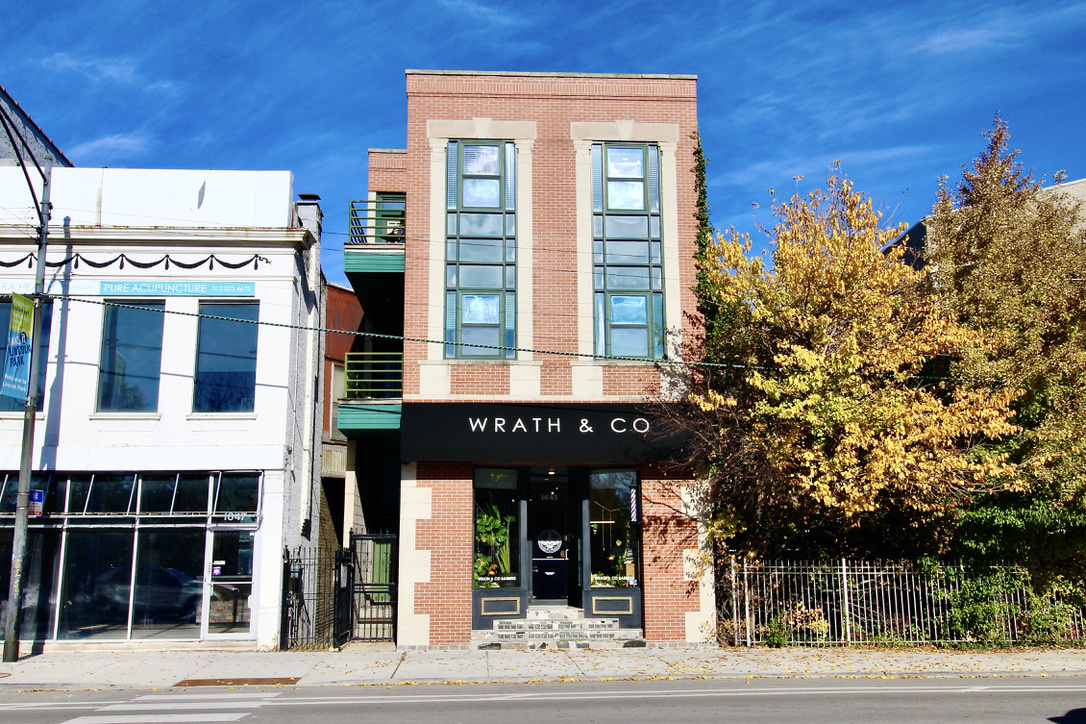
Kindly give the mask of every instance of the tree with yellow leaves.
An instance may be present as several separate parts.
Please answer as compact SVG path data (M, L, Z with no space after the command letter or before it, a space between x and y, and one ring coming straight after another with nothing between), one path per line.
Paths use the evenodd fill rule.
M964 509L958 533L959 552L989 562L1014 559L1044 577L1067 576L1086 579L1086 346L1086 220L1081 205L1064 194L1059 184L1044 189L1017 161L1018 151L1008 149L1009 130L997 115L986 148L952 189L943 184L932 216L927 219L926 256L938 289L964 326L988 332L990 343L984 347L966 350L954 367L956 374L994 379L1008 390L1019 390L1012 420L1020 429L998 448L1016 468L1020 491L986 496Z
M703 372L695 382L686 426L695 439L695 458L705 464L704 508L729 547L767 555L906 554L930 550L932 520L977 491L1002 486L1010 479L999 455L978 455L977 449L1016 431L1008 421L1015 392L971 381L932 376L942 361L987 344L982 333L959 324L955 313L942 304L923 274L900 262L901 249L883 250L903 229L885 226L869 198L857 191L835 163L825 189L773 203L772 263L751 254L750 238L733 230L704 241L699 261L701 308L715 315L705 341Z

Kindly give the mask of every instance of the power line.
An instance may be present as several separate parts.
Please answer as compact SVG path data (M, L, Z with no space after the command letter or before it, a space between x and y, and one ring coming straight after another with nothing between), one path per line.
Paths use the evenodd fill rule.
M321 333L340 334L366 338L493 350L505 352L517 352L604 361L614 361L650 363L672 367L751 370L758 371L785 371L789 368L730 362L716 362L668 359L649 359L641 357L612 356L534 348L454 342L436 339L351 330L344 330L237 318L130 304L114 301L91 299L79 296L59 294L43 294L43 298L87 303L107 307L115 307L197 318L202 318ZM959 377L946 377L922 375L912 375L909 379L924 380L969 382L991 384L999 384L1004 381Z

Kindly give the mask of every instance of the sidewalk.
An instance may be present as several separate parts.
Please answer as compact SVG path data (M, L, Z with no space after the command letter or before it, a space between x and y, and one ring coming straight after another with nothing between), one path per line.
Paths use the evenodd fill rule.
M594 681L614 679L801 677L880 677L1086 676L1086 650L1072 649L973 652L936 650L843 648L839 649L691 649L657 648L604 650L486 651L397 651L365 644L352 644L339 651L294 653L206 651L112 652L62 652L25 656L17 663L0 663L0 692L124 688L169 688L175 686L339 686L565 681Z

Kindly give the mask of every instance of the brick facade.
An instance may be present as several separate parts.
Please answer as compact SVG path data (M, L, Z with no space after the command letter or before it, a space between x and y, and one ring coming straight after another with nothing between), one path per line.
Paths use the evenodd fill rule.
M370 150L369 192L406 192L404 336L419 339L440 339L443 328L445 149L449 138L482 138L517 142L517 347L516 360L445 360L442 343L404 341L404 404L428 402L487 403L578 403L635 402L656 398L676 374L648 363L591 360L591 321L583 320L592 291L591 231L585 242L584 163L593 140L660 143L664 234L665 324L681 340L693 338L696 234L693 136L697 130L695 78L687 76L619 76L407 71L407 151ZM401 631L401 646L461 646L470 643L472 622L473 486L474 463L417 462L404 489L408 499L420 501L401 516L401 540L412 542L408 581L411 631ZM653 465L639 466L643 512L643 632L648 641L677 642L700 639L697 621L713 619L706 607L705 585L688 577L686 560L697 547L697 524L683 513L680 492L691 480ZM560 449L548 460L524 460L513 468L548 462L563 465ZM626 460L599 460L597 467L638 467ZM516 137L503 135L502 129L516 129ZM596 128L609 137L591 138ZM637 135L660 133L665 140Z

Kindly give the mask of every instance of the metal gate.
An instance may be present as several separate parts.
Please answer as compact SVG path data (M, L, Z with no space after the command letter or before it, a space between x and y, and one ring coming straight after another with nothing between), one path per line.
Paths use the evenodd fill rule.
M320 649L343 646L351 637L353 622L352 614L355 566L351 551L345 549L327 552L298 547L294 552L284 549L283 594L280 648L284 650L301 648Z
M393 534L352 534L351 547L356 575L353 589L355 615L353 633L354 639L370 641L395 641L397 606L397 536Z

